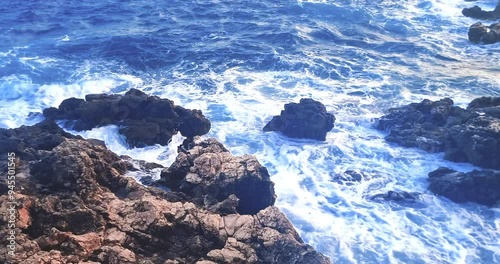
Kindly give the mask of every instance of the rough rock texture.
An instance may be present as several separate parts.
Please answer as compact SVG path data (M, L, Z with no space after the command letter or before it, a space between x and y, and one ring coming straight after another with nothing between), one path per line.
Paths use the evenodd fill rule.
M371 179L370 175L366 173L354 170L346 170L345 172L338 174L332 176L332 181L336 182L340 184L349 185L353 185L356 183L364 181Z
M0 243L0 263L109 263L113 264L142 263L330 263L328 259L303 243L291 224L276 207L268 206L254 215L228 214L224 216L207 210L188 201L189 197L184 194L141 185L131 178L123 176L131 165L99 144L66 134L50 120L38 125L11 130L0 129L0 139L8 144L0 150L0 167L7 168L7 152L15 152L16 182L13 207L16 217L16 252L14 257L7 255L7 240L2 239ZM10 206L6 175L6 171L2 169L0 180L0 203L2 207ZM5 214L0 219L0 237L7 237L10 231L7 224L8 219ZM247 167L257 168L255 164ZM200 177L209 177L203 173ZM8 208L1 208L2 213ZM40 138L34 140L34 135ZM250 159L240 161L245 163Z
M496 170L476 170L465 173L442 167L429 173L429 189L436 194L444 196L453 201L461 203L466 202L474 202L490 206L498 205L500 201L500 171Z
M335 118L333 114L327 113L325 106L321 103L312 99L302 98L299 103L293 103L285 104L284 108L279 116L274 116L270 122L265 125L262 131L278 131L289 137L296 138L306 138L324 141L326 140L326 135L334 126Z
M58 108L47 108L43 112L47 119L55 119L70 120L74 130L81 131L112 124L120 126L119 132L125 136L127 141L131 146L140 147L156 144L167 145L173 136L179 131L183 136L191 138L198 135L204 135L210 130L211 124L209 120L205 118L200 110L190 110L174 105L172 101L154 96L149 96L136 89L132 89L123 95L107 94L88 94L85 99L70 98L63 101Z
M489 26L484 25L480 22L478 22L470 26L468 33L468 37L470 41L478 43L478 42L482 42L485 44L492 44L498 42L500 42L500 23L496 23L492 24Z
M263 209L274 204L276 197L274 191L274 187L266 168L259 164L255 157L250 155L235 157L220 143L213 138L202 141L197 137L193 142L189 144L188 149L180 147L180 152L173 164L161 173L162 183L174 191L180 191L193 197L193 202L208 207L214 206L218 208L222 206L231 213L254 214Z
M382 193L374 195L370 197L371 199L376 201L379 200L389 201L400 202L414 202L418 201L420 194L418 193L413 192L397 191L389 191L386 193Z
M397 108L389 109L387 114L380 119L377 125L377 129L390 131L386 141L394 142L406 147L417 147L430 152L445 152L445 159L460 162L467 162L487 168L500 169L500 97L484 97L473 100L466 110L453 105L453 101L447 98L437 101L424 100L420 103L413 103L409 105Z
M500 2L498 2L497 7L492 11L487 11L483 10L478 6L476 5L470 8L465 8L462 10L462 14L467 17L475 18L480 19L486 19L490 20L499 19L500 17Z

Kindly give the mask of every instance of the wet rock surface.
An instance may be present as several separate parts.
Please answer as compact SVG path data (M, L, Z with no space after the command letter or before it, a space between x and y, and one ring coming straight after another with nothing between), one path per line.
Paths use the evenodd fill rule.
M468 202L473 202L491 206L499 205L500 201L500 171L496 170L476 170L466 173L457 171L447 168L442 167L429 173L429 190L439 195L441 195L455 202L461 203Z
M132 89L123 95L109 94L88 94L85 99L70 98L63 101L58 108L48 108L43 111L45 118L53 120L68 120L68 124L76 131L89 130L93 128L109 125L116 125L120 127L119 133L124 135L129 145L136 147L142 147L156 144L167 145L175 134L179 132L184 136L190 138L199 135L204 135L210 130L211 124L205 117L200 110L191 110L175 105L170 100L148 95L136 89Z
M278 131L291 138L305 138L323 141L326 141L326 135L334 126L335 118L333 114L327 113L325 106L321 103L312 99L304 98L298 103L293 103L285 104L284 108L279 116L274 116L271 121L267 123L263 129L264 132L271 131Z
M454 106L453 101L448 98L437 101L424 100L419 103L414 103L401 107L389 109L386 115L381 117L377 125L377 129L388 131L387 141L396 143L406 147L417 147L430 152L445 152L445 158L452 161L461 162L469 162L475 165L487 168L500 169L500 97L482 97L472 101L466 109Z
M193 197L193 202L208 207L215 206L219 203L237 204L234 213L247 214L254 214L263 209L274 204L276 198L274 187L266 168L259 164L255 157L250 155L235 157L220 143L212 138L205 140L196 137L193 142L189 144L188 149L182 148L174 163L161 174L161 182L174 191L180 191ZM235 196L230 198L231 194Z
M500 19L500 8L499 10L495 9L494 11L487 11L476 5L470 8L465 8L462 10L462 14L467 17L469 17L479 19L489 20Z
M470 26L468 33L468 37L471 42L475 42L477 43L481 42L485 44L491 44L495 43L500 42L500 23L494 23L489 26L485 25L484 25L480 22L478 22ZM500 14L498 17L500 18Z
M241 215L233 213L219 214L191 202L192 197L183 193L140 185L133 178L124 176L131 165L103 146L65 133L51 120L38 125L8 130L0 128L0 139L12 143L0 150L0 168L7 168L7 152L16 152L16 188L14 208L16 217L16 250L14 258L7 255L7 239L0 242L0 263L216 263L331 263L327 258L305 245L289 221L276 207L269 205L254 214ZM257 178L262 177L271 188L261 169L249 156L227 163L234 169L236 179ZM230 155L224 152L221 145L208 141L213 147L199 147L200 154L193 159L194 163L208 160L202 157L214 154L231 160ZM6 177L0 177L0 204L5 207L9 198ZM6 237L10 231L5 217L0 217L0 237ZM194 169L202 179L213 177L214 166L207 166L207 171ZM226 199L229 205L242 198L232 194ZM32 135L42 138L47 142L35 142ZM253 175L240 175L242 171ZM207 151L212 148L221 152Z
M382 193L371 196L370 199L377 201L391 201L401 203L413 203L418 201L421 194L413 192L397 191L389 191L386 193Z

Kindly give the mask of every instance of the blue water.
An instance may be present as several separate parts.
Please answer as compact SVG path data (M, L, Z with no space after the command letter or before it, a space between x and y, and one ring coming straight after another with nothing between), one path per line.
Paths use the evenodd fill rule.
M41 121L40 113L45 107L56 106L65 98L93 93L122 93L131 88L137 88L151 94L169 98L186 107L200 109L214 122L209 136L216 137L235 154L253 153L270 171L278 196L277 204L291 220L305 240L337 263L500 263L500 210L472 204L456 204L427 192L427 173L442 165L465 171L473 169L471 165L446 162L441 155L390 145L383 140L384 133L373 130L374 120L390 107L422 100L450 97L461 107L477 96L500 96L500 44L484 46L468 43L467 26L477 21L461 16L460 11L472 3L449 0L383 1L329 0L319 1L221 1L170 0L120 1L116 0L86 1L63 0L47 1L0 0L0 127L14 127ZM326 142L290 139L275 133L264 133L260 130L272 116L278 114L285 103L297 101L304 96L321 101L337 118L336 127L328 134ZM128 149L114 126L80 133L85 136L104 139L114 152L169 165L175 156L175 147L152 146L142 149ZM422 192L422 200L415 204L384 203L372 201L367 197L391 190ZM371 178L351 185L340 184L332 178L348 169L366 173ZM493 9L494 1L475 2L486 9ZM178 144L183 138L177 135L172 142Z

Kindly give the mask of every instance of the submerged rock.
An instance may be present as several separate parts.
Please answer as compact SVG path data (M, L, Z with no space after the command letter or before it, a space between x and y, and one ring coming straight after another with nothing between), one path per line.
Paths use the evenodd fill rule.
M299 103L293 103L285 104L284 108L279 116L274 116L270 122L266 124L263 130L264 132L271 131L278 131L291 138L305 138L318 140L322 141L326 141L326 135L334 126L335 118L333 114L327 113L325 106L321 103L312 99L302 98Z
M154 96L149 96L137 89L132 89L123 95L109 94L88 94L85 99L70 98L63 101L58 108L48 108L43 111L45 118L55 120L70 120L74 130L80 131L113 124L120 127L119 132L125 136L128 143L134 147L142 147L155 144L167 145L178 130L184 136L190 138L199 135L203 135L209 132L212 123L205 117L200 110L190 110L174 105L172 101Z
M461 203L468 202L473 202L491 206L498 205L500 201L500 171L496 170L476 170L466 173L457 171L447 168L442 167L429 173L429 190L436 194L441 195L455 202Z
M0 167L7 168L8 152L16 153L16 183L13 208L16 216L16 247L14 256L7 255L7 239L0 241L0 263L214 263L331 263L328 259L304 243L285 216L275 206L266 206L253 215L228 214L224 216L192 203L186 194L141 185L131 178L123 176L131 165L102 145L92 143L79 137L74 137L57 128L54 122L46 121L38 125L8 130L0 128L0 139L13 143L7 148L0 149ZM250 158L236 159L243 163L239 166L218 146L222 152L212 154L223 156L230 160L227 166L225 160L220 164L221 168L228 166L238 170L234 172L237 179L256 178L264 170ZM6 177L0 177L0 205L8 206L9 197ZM8 237L11 231L6 220L3 216L0 220L0 237ZM201 154L194 162L209 161ZM199 151L213 155L202 147ZM35 141L33 135L42 136ZM207 166L210 173L213 166ZM243 175L239 172L254 174Z
M370 197L373 200L378 201L376 200L392 201L401 203L404 202L408 202L412 203L418 201L420 195L419 193L402 191L388 191L387 193L383 193L374 195Z
M233 156L223 145L213 138L202 140L197 138L189 145L189 149L182 149L173 164L162 172L160 182L175 191L180 191L193 197L193 202L203 204L207 207L223 202L234 194L238 201L237 212L241 214L255 214L259 211L274 204L276 197L274 191L274 184L271 180L266 168L261 165L254 156L246 155L237 157Z
M478 42L482 42L485 44L492 44L498 42L500 42L500 23L496 23L492 24L489 26L484 25L480 22L478 22L470 26L468 33L468 37L470 41L478 43Z
M387 115L381 117L377 125L377 129L389 131L386 141L394 142L406 147L417 147L430 152L445 152L446 159L458 162L470 162L475 165L487 168L500 168L500 97L482 97L471 102L466 110L453 105L453 101L447 98L437 101L424 100L420 103L414 103L398 108L389 109Z
M352 185L357 182L361 182L362 181L371 179L370 175L363 172L358 171L354 170L346 170L345 172L337 174L335 174L332 178L333 181L342 184L348 185Z

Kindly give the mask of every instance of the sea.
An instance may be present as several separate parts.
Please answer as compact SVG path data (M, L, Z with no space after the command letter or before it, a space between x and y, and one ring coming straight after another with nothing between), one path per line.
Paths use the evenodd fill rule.
M212 129L205 137L216 137L235 155L252 154L269 170L278 197L276 204L291 221L305 241L337 263L500 263L500 210L470 203L457 204L428 192L427 174L443 165L463 172L478 169L469 164L445 161L442 153L429 153L413 148L404 148L384 141L387 132L375 130L374 125L387 109L426 99L434 100L449 97L459 106L465 107L472 99L482 96L500 96L500 43L488 45L470 43L467 38L468 27L478 21L461 15L461 9L476 4L487 10L494 9L495 1L429 0L259 0L136 0L0 0L0 128L11 128L34 124L44 119L40 112L45 108L59 105L63 99L94 93L124 93L131 88L172 100L178 105L201 110L212 122ZM312 98L321 102L336 116L335 128L328 134L325 142L303 139L293 139L274 132L262 132L263 126L289 102L298 102L301 98ZM88 138L102 139L113 152L169 166L174 161L182 136L176 135L169 147L129 148L115 125L81 132L68 130ZM415 202L376 201L370 197L389 191L421 193ZM364 181L347 183L335 180L347 170L364 173Z

